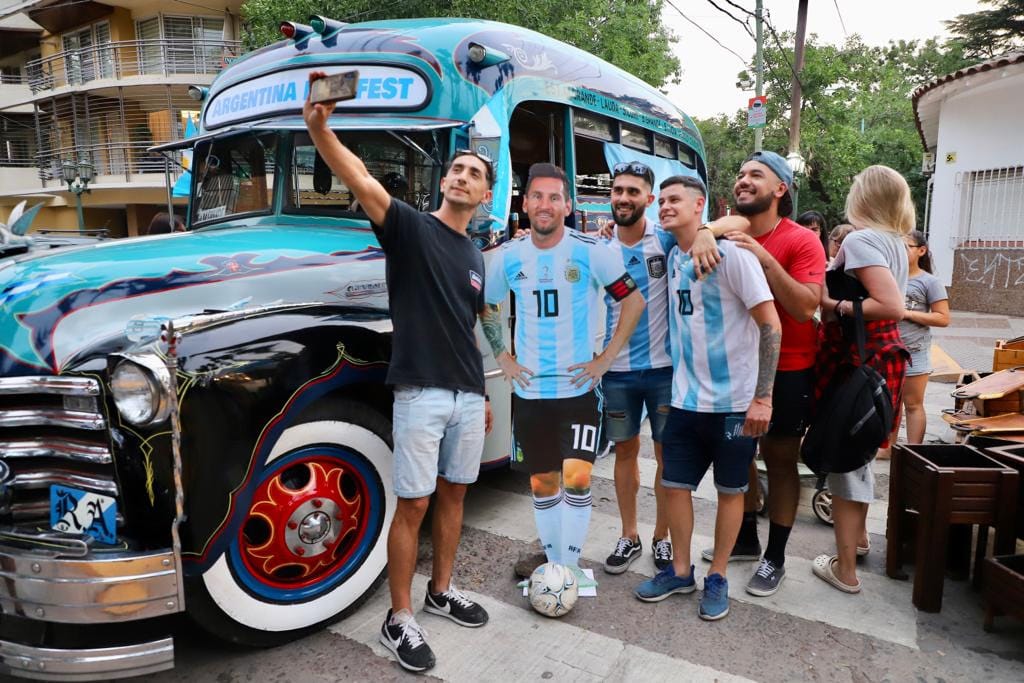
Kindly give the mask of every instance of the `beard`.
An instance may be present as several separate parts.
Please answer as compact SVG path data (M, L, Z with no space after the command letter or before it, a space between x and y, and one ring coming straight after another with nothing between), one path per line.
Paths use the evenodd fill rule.
M628 226L634 225L644 216L646 207L632 207L632 210L626 207L613 209L613 216L617 225ZM628 214L622 215L621 211L630 211Z
M552 220L550 224L543 227L538 223L533 223L531 220L531 230L541 235L546 236L551 234L556 231L560 224L557 220Z
M760 214L768 210L771 206L773 198L771 194L755 198L744 204L737 202L735 208L736 212L744 216L748 217Z

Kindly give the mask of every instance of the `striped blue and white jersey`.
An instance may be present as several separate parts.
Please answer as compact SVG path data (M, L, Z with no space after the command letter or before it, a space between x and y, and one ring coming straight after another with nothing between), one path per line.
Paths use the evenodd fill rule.
M515 347L517 362L534 373L527 388L514 387L516 394L527 399L569 398L585 394L592 388L586 385L581 388L573 386L568 368L573 365L590 361L594 356L594 329L601 289L605 287L622 288L627 294L635 288L628 280L621 263L607 246L579 232L566 228L563 238L555 247L539 250L528 235L511 240L502 245L491 264L486 276L485 299L488 304L502 304L510 290L515 296L516 306ZM621 298L625 295L616 290L615 294Z
M718 243L723 258L718 267L702 280L698 280L690 256L675 246L669 254L669 283L671 299L670 334L673 364L672 407L704 413L746 412L753 398L757 380L759 357L759 331L748 309L773 298L762 268L754 255L725 239Z
M618 257L626 270L636 283L647 304L633 335L613 362L610 371L633 371L667 367L671 366L672 362L668 331L668 284L667 255L676 242L671 234L654 225L651 221L646 221L645 231L641 240L632 246L625 246L616 236L607 245ZM618 323L621 304L607 293L604 298L607 309L604 343L605 347L610 342Z

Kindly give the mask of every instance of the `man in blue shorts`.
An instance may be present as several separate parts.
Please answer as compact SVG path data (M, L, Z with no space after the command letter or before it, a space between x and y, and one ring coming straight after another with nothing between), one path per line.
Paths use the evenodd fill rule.
M672 386L672 360L668 337L668 291L667 254L676 240L644 217L653 200L654 173L646 164L634 161L617 164L612 169L611 203L615 225L609 246L637 285L647 304L636 329L603 378L607 438L615 444L614 482L621 521L621 536L605 562L605 572L623 574L642 553L642 543L638 534L636 501L640 485L639 461L640 429L644 408L649 416L657 466L655 482L656 516L652 548L655 566L660 570L668 566L673 556L664 507L664 489L661 483L662 467L661 432L669 410ZM609 293L604 298L607 313L604 343L609 343L617 326L621 306Z
M754 456L755 438L765 434L770 421L772 384L778 360L782 329L763 270L755 257L730 242L721 243L721 263L711 274L699 278L688 253L701 227L706 188L699 179L675 175L660 184L659 215L662 226L673 233L678 243L669 255L670 335L674 370L671 409L662 434L665 484L670 532L677 548L672 564L636 588L636 596L643 601L660 601L675 593L691 593L696 587L690 549L693 527L692 494L711 465L718 494L714 557L705 582L698 616L709 621L723 618L729 611L726 566L743 517L743 494L749 486L748 468Z
M394 329L387 381L393 388L394 487L399 500L388 535L388 565L392 604L378 636L405 669L419 673L433 667L436 659L412 613L411 587L417 556L419 530L432 494L436 491L433 525L433 572L426 592L424 610L468 627L481 627L489 620L485 609L456 588L451 577L462 525L463 501L467 486L476 480L490 411L485 398L482 360L473 329L483 305L483 258L466 233L480 202L490 199L494 176L491 162L470 151L457 151L446 165L441 182L442 203L436 212L422 213L390 195L356 155L342 145L328 124L334 104L307 104L302 112L318 153L334 173L353 194L368 217L385 255L390 314ZM321 72L312 72L310 82L325 75Z
M595 388L635 329L645 303L634 282L611 251L597 240L565 227L564 222L573 208L566 173L552 164L542 163L531 166L522 203L530 222L531 233L504 243L489 269L485 293L486 307L481 317L484 331L503 374L513 386L513 426L523 461L513 464L529 471L538 533L549 561L573 567L583 587L594 583L581 576L578 563L589 527L591 508L590 476L596 453L601 411ZM592 332L596 311L592 304L601 288L621 304L618 326L604 350L595 357ZM517 303L514 358L503 345L499 306L512 291Z

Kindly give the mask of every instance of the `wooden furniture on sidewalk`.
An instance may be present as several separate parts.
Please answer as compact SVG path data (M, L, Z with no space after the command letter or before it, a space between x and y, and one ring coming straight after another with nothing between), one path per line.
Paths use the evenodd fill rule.
M937 612L941 609L950 525L977 525L995 527L995 554L1012 554L1015 542L1014 526L1016 511L1019 475L1016 471L992 459L974 447L962 445L915 445L897 444L892 451L888 516L886 574L892 578L907 578L902 569L910 519L916 517L914 560L913 604L922 611ZM979 547L978 554L985 555L985 547Z
M1004 614L1012 615L1024 621L1024 555L996 556L985 560L985 585L984 589L986 606L984 629L990 632L993 628L994 617Z

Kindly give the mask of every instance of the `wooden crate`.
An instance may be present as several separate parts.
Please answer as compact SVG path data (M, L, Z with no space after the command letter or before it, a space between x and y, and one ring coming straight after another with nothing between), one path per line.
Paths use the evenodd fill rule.
M912 602L921 611L938 612L941 608L950 527L954 525L991 526L996 529L994 546L997 554L1012 554L1015 544L1015 522L1019 475L1017 471L989 457L974 447L957 445L915 445L897 444L892 451L887 529L886 574L892 578L907 578L902 569L903 559L909 559L906 546L910 536L907 525L914 518L914 580ZM966 555L955 564L970 566L969 548ZM977 552L983 556L986 549L979 547Z
M988 417L1007 413L1024 412L1022 409L1022 395L1024 392L1016 392L999 398L983 400L984 399L971 399L974 405L978 415Z
M993 359L993 372L1014 367L1024 366L1024 339L1018 338L1009 341L1001 340L997 340L995 344Z
M984 587L986 607L984 626L986 631L992 630L994 617L1004 613L1024 620L1024 555L1010 555L986 558Z

